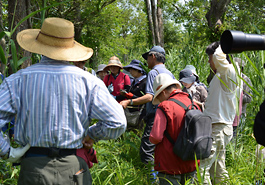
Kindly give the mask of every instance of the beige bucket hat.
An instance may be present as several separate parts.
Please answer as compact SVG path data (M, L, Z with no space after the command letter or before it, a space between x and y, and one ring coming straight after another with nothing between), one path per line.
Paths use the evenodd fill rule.
M22 31L17 34L17 41L20 46L24 49L28 51L46 56L52 59L58 60L71 61L75 62L76 61L84 61L90 58L93 53L92 49L84 46L74 40L74 27L73 23L67 20L60 18L52 17L50 18L46 18L43 23L41 29L27 29Z
M181 90L181 84L178 80L174 79L169 75L165 73L161 73L159 74L155 77L155 79L153 85L154 97L152 103L155 105L159 104L160 103L161 103L157 98L158 95L166 88L171 85L176 84Z
M123 68L123 67L118 57L114 56L110 58L108 64L104 69L104 70L109 71L109 67L112 66L117 66L121 68L122 70Z

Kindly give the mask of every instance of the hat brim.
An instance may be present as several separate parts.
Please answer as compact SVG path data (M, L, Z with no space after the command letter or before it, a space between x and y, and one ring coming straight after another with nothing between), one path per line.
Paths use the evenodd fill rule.
M109 67L112 66L116 66L121 68L119 69L123 69L123 67L121 65L115 64L108 64L104 69L104 71L109 71Z
M142 56L146 61L148 57L150 51L148 52L147 52L143 54L142 55Z
M178 80L173 80L169 83L165 84L155 93L152 103L154 105L158 105L160 102L157 98L158 95L166 88L171 85L176 84L181 89L182 86Z
M96 74L98 74L98 73L106 70L103 69L101 70L96 71Z
M22 48L30 52L40 54L48 57L55 60L71 61L74 62L80 61L84 61L90 58L93 54L93 49L91 48L86 47L75 41L74 42L74 46L69 48L65 47L58 47L44 44L40 42L36 39L40 31L40 29L29 29L21 31L17 35L17 41Z
M128 65L123 67L124 69L128 71L130 67L131 68L141 71L144 70L142 68L137 66L131 65L130 64Z
M196 81L196 77L194 75L189 77L184 78L186 77L180 79L179 81L182 82L189 84L191 84Z

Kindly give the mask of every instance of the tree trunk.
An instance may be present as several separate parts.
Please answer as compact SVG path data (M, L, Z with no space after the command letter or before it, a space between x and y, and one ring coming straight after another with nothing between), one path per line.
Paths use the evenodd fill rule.
M151 11L151 7L150 0L145 0L147 12L148 20L149 30L151 33L152 46L153 45L155 45L155 39L154 30L152 16Z
M163 28L164 30L163 21L163 15L161 5L161 0L157 0L157 12L158 26L159 32L160 42L157 44L159 45L163 47L164 47L164 37Z
M157 46L160 42L159 29L158 25L157 12L157 8L155 2L155 0L151 0L152 13L153 23L154 31L155 39L155 43Z
M75 38L78 42L80 40L81 36L81 32L83 27L83 23L81 19L81 17L80 2L78 1L74 1L73 3L75 14L76 16L74 21L75 25Z
M209 28L213 28L217 25L221 25L222 23L222 18L221 18L227 9L227 5L232 1L230 0L212 0L211 2L211 6L209 11L207 12L206 17L206 18L208 22L208 26Z
M9 28L10 32L18 23L21 20L29 13L30 13L30 0L8 0L8 14ZM24 56L31 56L30 52L26 51L25 51L22 53L19 48L16 38L17 33L25 29L31 28L30 20L26 20L28 21L25 21L19 26L17 28L14 32L11 38L15 41L16 46L18 55L21 55L17 57L20 58ZM29 59L24 62L21 67L24 68L29 66L30 64L31 66L31 60ZM13 72L9 71L9 75L10 74ZM13 25L12 23L13 21Z

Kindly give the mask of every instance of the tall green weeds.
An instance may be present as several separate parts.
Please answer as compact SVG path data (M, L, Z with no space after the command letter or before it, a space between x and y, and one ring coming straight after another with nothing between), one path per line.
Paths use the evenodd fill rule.
M263 169L265 168L264 163L257 159L255 152L257 143L252 135L253 131L253 121L261 103L264 98L264 77L265 73L263 69L264 59L264 51L248 52L234 55L234 57L239 57L247 62L243 72L252 80L253 101L247 106L247 117L245 126L240 133L236 142L230 144L227 148L226 164L230 179L227 179L227 184L241 185L242 184L255 184L255 181L262 178ZM140 140L142 131L131 132L125 132L118 140L102 141L98 142L95 146L99 163L94 165L91 170L94 185L107 185L111 184L116 185L146 185L150 184L148 178L149 172L141 162L139 154ZM205 53L205 47L196 45L191 42L182 44L183 47L178 46L167 51L166 62L166 66L174 75L178 79L180 71L187 65L194 65L201 81L207 85L206 79L210 71L208 62L208 57ZM18 59L14 42L11 38L12 32L18 27L14 27L10 32L0 32L0 39L6 36L8 39L8 47L6 53L0 46L0 58L3 63L7 64L8 53L12 52L12 57L11 66L15 73L19 66L25 59ZM11 166L13 165L0 159L0 184L16 184L20 168ZM39 12L49 8L55 5L51 5L31 14L24 18L20 24L28 18ZM201 184L203 177L198 176L199 181L195 184Z

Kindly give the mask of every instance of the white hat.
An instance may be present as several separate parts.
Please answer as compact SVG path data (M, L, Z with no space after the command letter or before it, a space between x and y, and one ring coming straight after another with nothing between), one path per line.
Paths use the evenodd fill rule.
M157 98L158 95L166 88L171 85L176 84L181 90L181 84L178 80L174 79L169 75L165 73L160 73L162 74L158 74L155 79L153 85L154 97L152 103L155 105L159 104L160 102Z
M104 71L104 68L108 65L104 64L100 64L98 67L98 71L97 69L96 74L99 72Z

